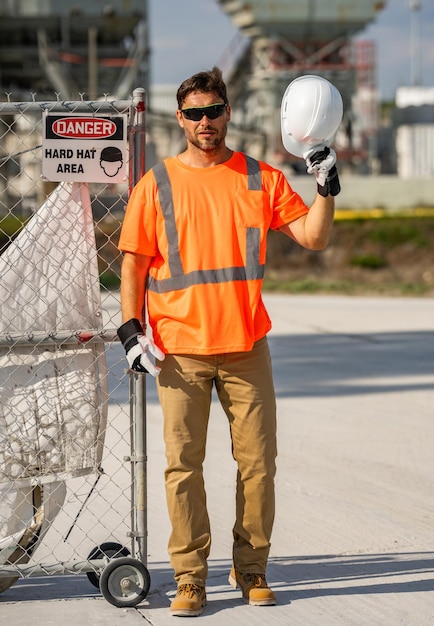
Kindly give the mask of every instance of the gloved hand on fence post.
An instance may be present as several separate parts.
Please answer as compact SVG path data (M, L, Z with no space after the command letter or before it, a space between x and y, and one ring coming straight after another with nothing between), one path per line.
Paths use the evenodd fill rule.
M153 363L149 357L149 354L160 360L164 360L165 355L155 344L151 338L145 336L143 328L139 320L134 318L121 325L117 331L118 336L122 343L126 352L126 356L130 369L138 372L149 373L155 377L160 373L161 369Z
M324 197L330 195L334 196L338 195L341 189L336 164L336 154L334 150L326 146L319 145L312 148L303 154L307 167L307 173L316 175L317 187L318 193Z

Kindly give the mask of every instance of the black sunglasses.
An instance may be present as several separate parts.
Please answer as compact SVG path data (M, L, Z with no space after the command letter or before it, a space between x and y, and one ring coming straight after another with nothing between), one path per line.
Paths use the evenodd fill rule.
M215 119L223 115L226 109L227 105L224 103L219 103L201 107L194 107L183 109L181 109L181 113L189 120L197 122L201 120L205 116L210 119Z

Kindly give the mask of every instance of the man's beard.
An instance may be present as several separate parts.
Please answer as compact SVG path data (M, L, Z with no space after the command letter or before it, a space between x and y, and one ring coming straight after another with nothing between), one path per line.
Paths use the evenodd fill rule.
M196 147L201 150L205 152L212 152L216 150L221 147L224 143L226 135L226 129L221 129L223 130L214 134L208 138L202 138L199 134L199 136L189 132L186 132L186 137L189 142ZM206 129L203 129L202 132L206 131ZM209 130L215 130L210 128Z

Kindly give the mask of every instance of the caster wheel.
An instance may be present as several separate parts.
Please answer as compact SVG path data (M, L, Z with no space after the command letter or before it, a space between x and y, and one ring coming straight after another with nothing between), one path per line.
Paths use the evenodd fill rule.
M128 549L120 544L115 542L106 542L96 547L90 552L88 559L89 561L102 559L106 557L111 559L121 557L126 557L130 555L130 553ZM92 585L99 589L100 589L100 572L90 571L92 572L87 572L87 576Z
M103 570L100 577L100 589L103 596L108 602L117 607L132 607L137 605L147 596L150 586L150 576L148 570L142 562L134 558L128 557L121 557L115 559L108 564Z

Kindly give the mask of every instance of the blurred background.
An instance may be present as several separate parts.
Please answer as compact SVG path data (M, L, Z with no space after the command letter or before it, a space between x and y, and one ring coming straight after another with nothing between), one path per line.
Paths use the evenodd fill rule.
M147 95L147 167L182 150L185 139L175 117L177 87L188 76L217 64L222 68L228 87L233 114L227 141L231 148L243 150L282 169L295 189L310 203L316 190L311 177L306 175L304 161L286 153L280 138L280 104L287 85L300 74L321 74L337 86L344 100L344 116L335 141L343 190L337 200L337 219L344 222L334 239L346 242L344 254L307 255L311 266L301 265L299 278L326 270L332 275L340 258L356 285L359 272L375 278L374 283L397 282L419 285L421 294L434 289L432 246L434 191L434 51L433 47L434 5L427 0L211 0L64 0L0 0L0 101L128 99L135 87L144 87ZM271 275L289 253L288 244L270 241ZM362 233L367 223L393 217L394 234L384 232ZM16 165L10 160L1 171L6 181ZM25 200L31 208L34 203L31 190ZM354 265L348 268L351 252Z

